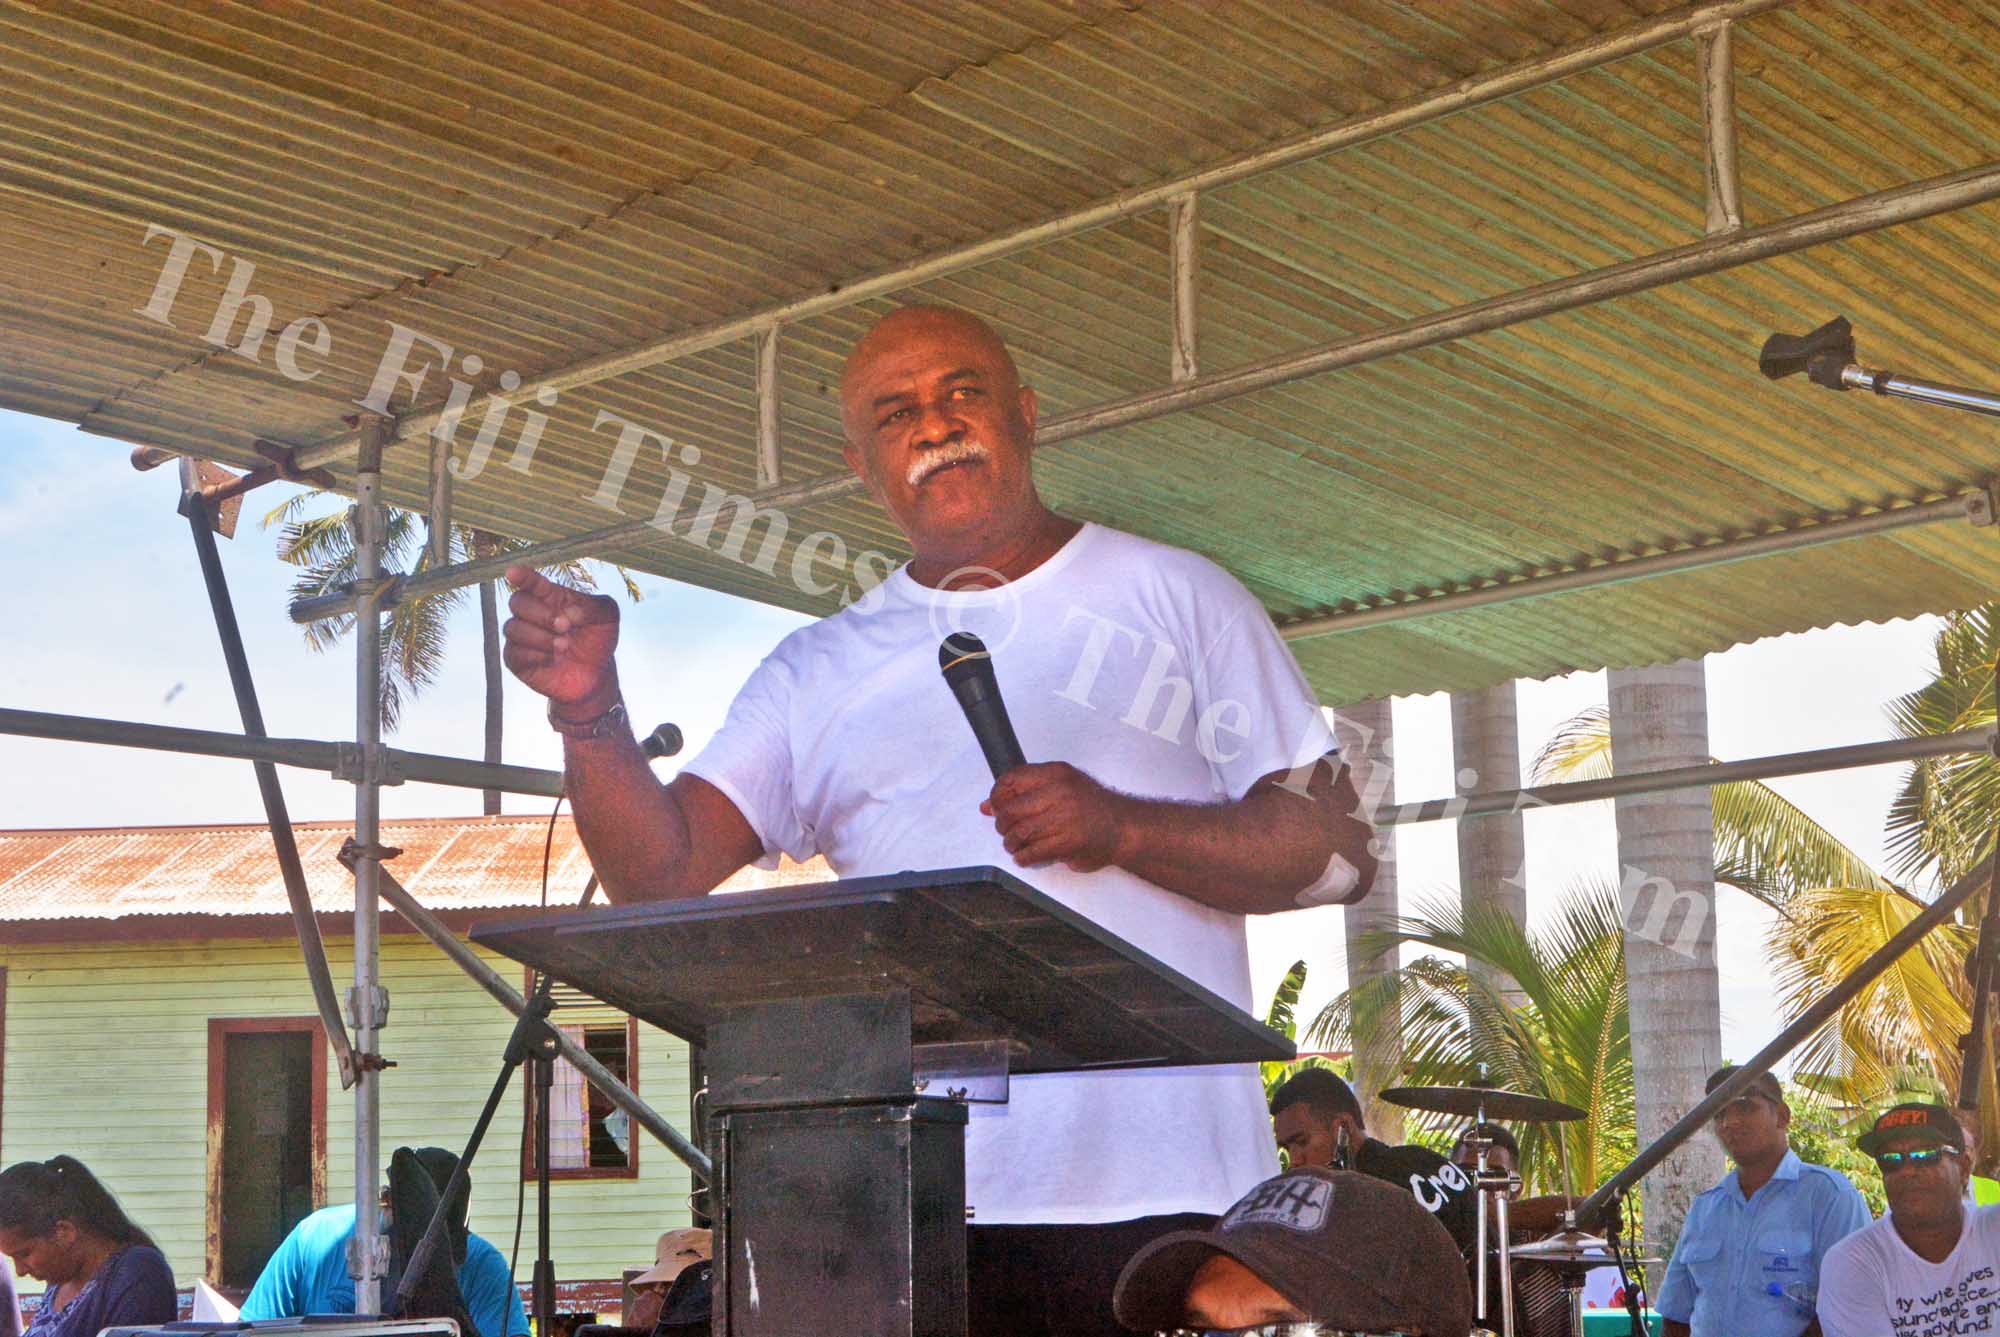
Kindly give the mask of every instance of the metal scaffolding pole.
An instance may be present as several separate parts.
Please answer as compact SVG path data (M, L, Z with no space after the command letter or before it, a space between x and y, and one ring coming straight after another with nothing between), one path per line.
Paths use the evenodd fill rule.
M356 480L357 526L356 562L361 603L356 621L356 734L361 770L355 778L355 896L354 985L350 1000L359 1074L355 1089L354 1165L355 1229L348 1262L355 1289L355 1312L365 1314L381 1313L382 1282L387 1272L387 1241L380 1228L377 1206L380 1177L380 1032L386 1020L388 998L380 983L378 902L380 869L381 683L382 612L375 602L381 575L384 516L379 490L382 453L393 424L377 414L362 419L363 438Z
M253 767L317 1012L335 1059L343 1089L353 1087L358 1071L315 917L288 810L273 762L259 759ZM268 737L242 637L215 541L211 505L201 491L195 461L181 461L182 508L187 518L246 738Z
M1037 448L1044 449L1089 435L1215 404L1302 379L1449 342L2000 198L2000 160L1964 171L1932 178L1842 202L1758 228L1736 230L1661 252L1440 311L1231 370L1148 391L1048 419L1037 432ZM541 565L598 553L617 543L660 535L650 519L620 522L574 537L538 544L508 555L433 570L399 580L388 598L397 600L497 577L511 564ZM793 508L863 492L863 482L849 472L753 491L747 498L759 507ZM301 623L349 613L357 602L350 591L340 591L292 603L289 615Z
M353 744L287 738L249 737L241 734L31 711L0 707L0 734L127 747L264 762L326 772L337 779L353 780L361 771L359 749ZM380 749L381 783L416 782L477 789L496 788L519 794L553 798L562 793L563 776L560 772L385 748Z
M711 1160L606 1067L557 1028L557 1050L580 1071L587 1080L684 1163L703 1184L711 1181ZM526 1010L526 999L421 904L385 869L380 875L380 894L393 908L517 1018Z
M1849 974L1790 1023L1750 1060L1731 1068L1726 1079L1580 1204L1575 1215L1579 1229L1594 1230L1615 1202L1679 1146L1707 1126L1717 1111L1744 1093L1754 1081L1819 1028L1926 935L1948 919L1990 880L1995 858L1991 855L1928 906Z
M2000 756L2000 729L1990 727L1919 738L1899 739L1535 787L1495 791L1409 803L1376 813L1377 824L1398 825L1445 819L1466 818L1644 794L1906 761L1929 756L1987 754Z
M1705 133L1706 203L1706 231L1712 235L1742 228L1733 80L1733 24L1727 20L1695 32L1698 76Z

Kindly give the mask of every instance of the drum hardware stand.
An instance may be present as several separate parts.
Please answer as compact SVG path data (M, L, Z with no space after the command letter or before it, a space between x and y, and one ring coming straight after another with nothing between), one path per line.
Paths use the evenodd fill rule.
M1475 1268L1477 1289L1476 1314L1481 1321L1487 1319L1489 1261L1487 1244L1493 1230L1498 1232L1502 1337L1513 1337L1515 1328L1513 1266L1516 1254L1511 1242L1510 1202L1521 1181L1517 1173L1502 1173L1489 1162L1493 1141L1478 1131L1494 1119L1561 1123L1584 1119L1587 1111L1550 1098L1531 1096L1486 1085L1487 1066L1479 1063L1477 1080L1469 1086L1421 1086L1388 1088L1379 1093L1381 1099L1404 1107L1474 1118L1473 1129L1463 1144L1476 1148L1475 1183L1479 1195ZM1569 1186L1566 1147L1557 1141L1565 1187Z
M1487 1123L1483 1096L1475 1116L1474 1129L1466 1144L1476 1148L1475 1184L1479 1195L1476 1248L1476 1316L1482 1320L1488 1318L1489 1220L1493 1231L1497 1232L1501 1327L1502 1337L1514 1337L1514 1311L1509 1209L1512 1194L1523 1182L1516 1173L1502 1171L1488 1162L1493 1140L1480 1131ZM1485 1064L1480 1064L1480 1082L1485 1080Z

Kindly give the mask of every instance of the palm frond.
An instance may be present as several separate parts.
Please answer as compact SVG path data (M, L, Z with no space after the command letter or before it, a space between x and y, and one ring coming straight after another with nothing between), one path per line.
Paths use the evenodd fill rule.
M1585 709L1563 723L1538 752L1529 767L1530 782L1537 785L1607 778L1613 773L1608 707L1594 706Z
M1834 1074L1860 1092L1891 1093L1911 1063L1920 1062L1948 1086L1955 1086L1960 1062L1957 1041L1969 1023L1960 966L1976 932L1966 925L1941 925L1854 998L1795 1051L1798 1064L1808 1070ZM1792 1018L1802 1014L1919 913L1921 906L1893 893L1870 887L1826 887L1807 890L1793 900L1791 917L1774 923L1765 948L1782 1009Z
M1439 955L1427 955L1349 990L1323 1009L1307 1033L1317 1042L1355 1047L1371 1016L1395 1018L1401 1030L1403 1079L1418 1084L1465 1084L1483 1072L1487 1082L1579 1105L1591 1115L1577 1125L1533 1125L1522 1131L1523 1174L1542 1191L1552 1191L1559 1180L1555 1138L1563 1136L1574 1184L1596 1183L1635 1148L1630 1033L1622 944L1622 914L1615 885L1598 883L1571 890L1550 926L1528 935L1504 913L1478 903L1467 909L1445 899L1428 902L1381 934L1365 935L1357 948L1378 955L1403 944L1463 956L1466 962L1511 976L1526 1003L1508 1007L1482 974Z
M1793 896L1812 888L1828 886L1865 887L1906 894L1801 809L1762 783L1740 782L1712 787L1716 879L1736 886L1781 911Z
M1896 867L1906 877L1932 876L1947 886L1972 869L1994 846L1995 828L2000 822L2000 760L1988 755L1923 758L1914 763L1889 813L1890 848ZM1889 712L1894 727L1902 737L1921 737L1992 726L1995 721L1994 679L2000 656L2000 603L1990 603L1946 617L1933 643L1936 671L1928 684L1891 702Z

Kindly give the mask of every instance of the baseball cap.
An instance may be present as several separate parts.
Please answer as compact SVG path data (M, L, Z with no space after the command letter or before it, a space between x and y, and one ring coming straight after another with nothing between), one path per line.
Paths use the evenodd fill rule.
M1739 1095L1758 1095L1775 1104L1783 1105L1787 1104L1779 1078L1767 1070L1754 1078ZM1714 1071L1707 1079L1705 1085L1705 1094L1712 1093L1738 1070L1738 1065L1730 1064Z
M656 1243L656 1262L652 1268L631 1279L630 1286L665 1285L674 1282L687 1267L712 1258L712 1240L710 1231L696 1228L681 1228L661 1233Z
M1951 1111L1941 1104L1925 1102L1906 1102L1892 1107L1878 1116L1869 1131L1858 1138L1856 1144L1863 1153L1872 1156L1877 1155L1892 1136L1917 1135L1931 1145L1963 1148L1963 1133Z
M1187 1288L1200 1266L1218 1252L1237 1260L1301 1309L1310 1321L1351 1330L1420 1333L1427 1337L1464 1337L1471 1331L1471 1295L1465 1265L1447 1230L1402 1188L1352 1172L1305 1166L1266 1180L1240 1199L1209 1231L1175 1231L1147 1244L1125 1265L1114 1290L1114 1312L1121 1323L1137 1331L1181 1327Z
M663 1302L662 1312L654 1330L655 1337L708 1337L712 1323L713 1263L705 1257L690 1264L670 1285Z

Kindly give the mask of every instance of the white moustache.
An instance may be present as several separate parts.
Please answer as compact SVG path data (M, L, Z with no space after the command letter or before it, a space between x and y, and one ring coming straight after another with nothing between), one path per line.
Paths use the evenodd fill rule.
M912 462L906 474L907 485L913 489L938 470L958 463L975 460L982 461L989 459L989 451L982 443L968 440L946 445L927 452Z

